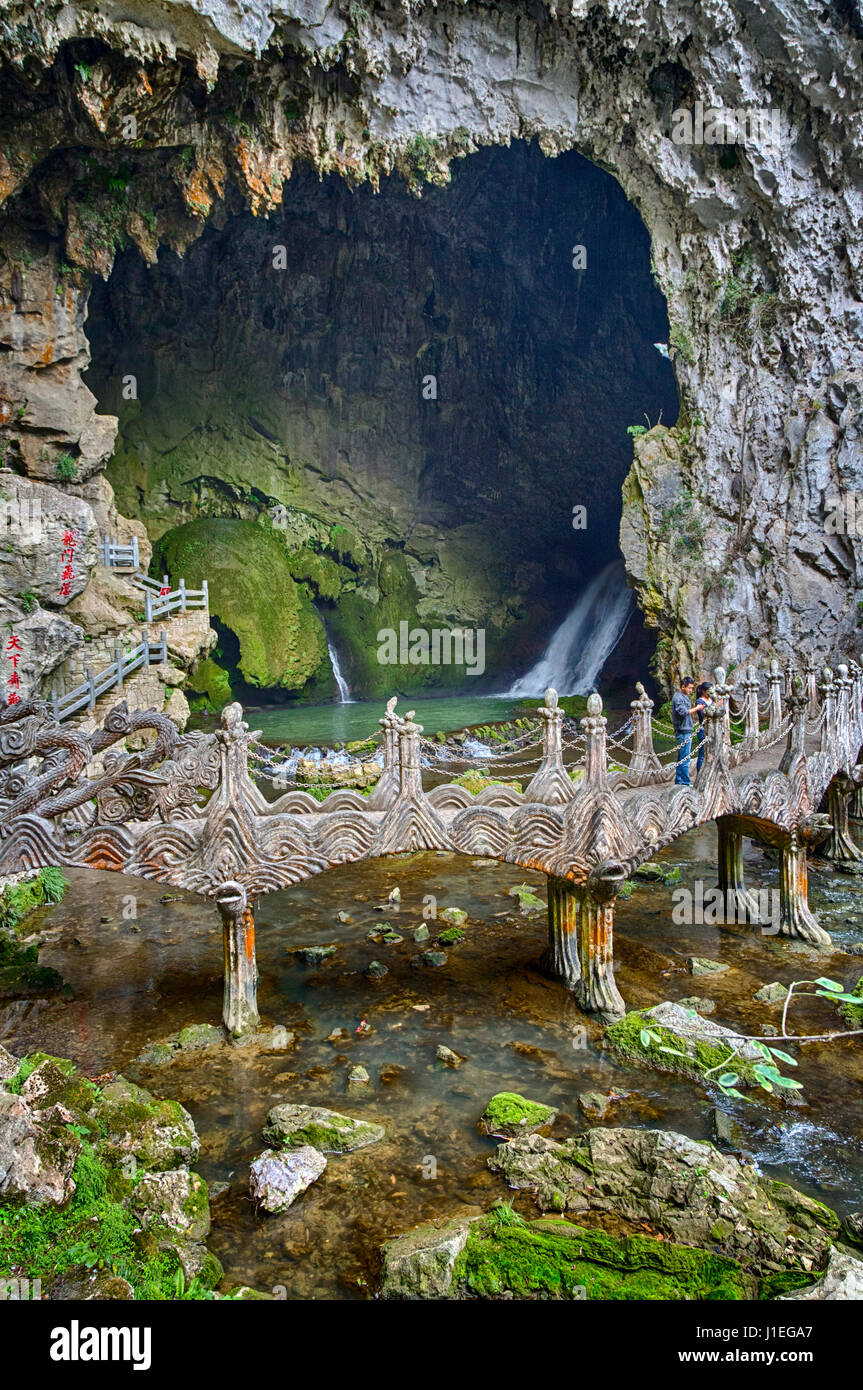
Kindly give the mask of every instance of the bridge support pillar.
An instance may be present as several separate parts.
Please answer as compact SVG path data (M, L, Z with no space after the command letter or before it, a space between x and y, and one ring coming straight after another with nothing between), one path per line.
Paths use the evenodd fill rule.
M594 1013L607 1023L624 1016L626 1008L615 982L613 970L613 917L615 896L625 876L623 868L615 864L610 870L594 871L586 884L578 884L549 875L548 902L549 940L541 962L545 971L571 988L580 1007L587 1012Z
M613 931L614 897L597 898L588 889L580 892L578 941L581 976L574 989L575 996L581 1008L588 1012L598 1014L603 1022L612 1022L624 1016L626 1008L615 982L613 970Z
M851 836L849 826L849 804L854 793L853 782L840 774L833 779L828 789L827 796L828 812L831 823L831 831L820 853L829 860L842 864L848 871L863 873L863 855Z
M255 948L255 927L253 914L245 888L237 882L230 881L220 885L215 894L223 926L224 978L223 1021L226 1028L233 1036L239 1036L257 1027L260 1021L257 1004L257 972Z
M803 940L814 946L832 948L831 937L818 923L808 904L808 863L806 842L796 829L791 831L781 846L780 877L780 913L779 934Z
M547 973L573 987L581 978L578 950L578 936L579 902L572 883L550 875L548 881L548 944L542 958L542 967Z
M759 922L760 918L757 896L745 888L743 864L743 831L733 819L721 817L717 820L718 842L718 887L723 895L726 920L740 922Z

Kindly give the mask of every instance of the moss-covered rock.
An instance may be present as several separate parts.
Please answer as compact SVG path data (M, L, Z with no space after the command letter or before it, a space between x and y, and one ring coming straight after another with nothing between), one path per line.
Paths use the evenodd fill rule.
M288 1149L296 1149L309 1145L324 1153L346 1153L384 1139L386 1131L383 1126L351 1117L325 1108L298 1104L284 1104L275 1107L269 1112L264 1133L267 1142Z
M646 1222L670 1240L717 1251L762 1274L820 1266L840 1229L839 1218L829 1208L781 1182L761 1176L752 1167L718 1151L713 1145L668 1131L598 1128L559 1143L535 1133L499 1146L488 1164L503 1175L511 1188L533 1190L538 1207L545 1211L610 1213L629 1222Z
M712 1072L714 1078L730 1070L738 1077L736 1085L759 1084L753 1068L765 1059L752 1043L745 1042L732 1030L705 1018L694 1009L666 1002L646 1011L633 1010L605 1030L605 1042L618 1055L658 1070L684 1076L703 1083L707 1072Z
M557 1218L542 1218L528 1223L503 1203L482 1217L455 1219L443 1224L422 1226L384 1244L381 1295L388 1299L501 1298L575 1300L678 1301L734 1301L773 1297L806 1284L811 1277L800 1271L760 1278L736 1261L713 1250L704 1250L640 1234L619 1236Z
M481 1130L486 1134L497 1137L514 1137L518 1135L530 1134L552 1123L558 1113L556 1109L527 1099L517 1093L501 1092L491 1098L479 1122Z
M103 1089L94 1109L94 1114L104 1133L103 1150L117 1165L130 1155L138 1168L159 1171L195 1162L200 1146L192 1119L182 1105L175 1101L154 1098L151 1093L119 1076Z
M157 570L184 577L189 587L199 587L206 578L209 585L210 613L239 639L238 672L243 681L254 687L299 691L327 661L327 646L323 625L307 594L296 584L283 541L276 530L247 521L201 518L165 533L158 542L153 564ZM202 679L209 699L223 688L216 673L209 669L218 662L209 661Z

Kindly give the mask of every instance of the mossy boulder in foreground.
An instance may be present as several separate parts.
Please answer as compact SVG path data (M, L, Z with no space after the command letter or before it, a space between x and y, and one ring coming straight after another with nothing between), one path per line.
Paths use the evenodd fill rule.
M630 1222L647 1223L665 1238L722 1254L761 1274L791 1270L808 1271L822 1266L840 1227L839 1217L827 1207L782 1182L759 1175L754 1168L718 1151L712 1144L669 1131L597 1128L561 1142L533 1134L499 1146L488 1165L503 1175L510 1188L532 1190L540 1210L564 1213L607 1213Z
M381 1295L391 1299L453 1298L514 1296L522 1299L601 1300L741 1300L767 1297L809 1281L805 1275L763 1280L723 1255L641 1235L619 1237L558 1218L543 1218L527 1223L504 1205L479 1218L456 1219L441 1227L423 1226L384 1245Z
M552 1123L558 1113L556 1109L525 1098L518 1093L500 1092L491 1098L479 1121L481 1131L491 1136L508 1138L532 1133L541 1128Z
M82 1075L70 1060L36 1052L18 1063L13 1072L4 1053L0 1105L0 1279L21 1278L41 1281L42 1296L51 1299L125 1299L152 1300L209 1298L222 1276L221 1265L202 1243L210 1228L207 1183L185 1167L198 1153L198 1138L188 1113L177 1102L160 1100L120 1078L103 1088Z
M270 1109L263 1135L270 1144L289 1150L310 1146L322 1153L347 1153L384 1139L386 1131L383 1126L351 1117L325 1108L298 1104L283 1104Z

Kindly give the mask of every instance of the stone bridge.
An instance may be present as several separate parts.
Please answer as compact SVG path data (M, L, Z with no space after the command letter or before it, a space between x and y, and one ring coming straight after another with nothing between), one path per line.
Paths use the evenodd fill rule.
M832 858L861 859L848 831L849 802L863 800L857 759L863 740L863 671L854 661L817 675L811 663L800 674L773 664L764 676L747 669L735 693L719 668L705 723L705 761L692 786L674 785L677 750L654 724L653 704L640 684L625 727L610 738L599 695L591 694L578 736L566 743L564 716L551 689L539 711L541 758L524 789L503 777L511 761L495 767L495 784L475 793L450 780L424 791L422 728L390 701L382 721L383 773L370 795L335 789L322 802L298 789L269 802L253 777L269 753L248 730L240 704L226 706L217 732L180 735L165 715L116 706L94 733L57 725L45 703L32 699L0 710L0 875L51 865L89 867L157 880L214 898L222 916L225 948L225 1024L238 1035L258 1023L252 900L342 863L407 852L443 850L498 859L549 875L547 968L573 990L580 1007L609 1019L625 1012L613 974L613 912L619 888L638 866L697 825L715 821L719 831L718 881L735 921L758 921L757 908L742 879L742 837L751 836L776 847L781 856L779 933L829 947L830 939L811 914L807 898L807 853L818 842ZM156 736L143 754L126 753L124 739L149 728Z

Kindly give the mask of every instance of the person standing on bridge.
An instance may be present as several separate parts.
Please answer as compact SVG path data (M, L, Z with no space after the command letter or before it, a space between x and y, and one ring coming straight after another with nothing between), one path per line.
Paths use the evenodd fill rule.
M698 727L696 743L697 757L697 774L701 769L705 756L706 731L705 726L705 711L713 702L711 694L712 688L712 682L704 681L697 686L695 693L696 700L694 709L698 720Z
M679 785L690 786L690 764L693 727L693 708L691 701L695 683L690 676L681 677L679 688L672 697L672 723L677 746L677 760L675 784Z

